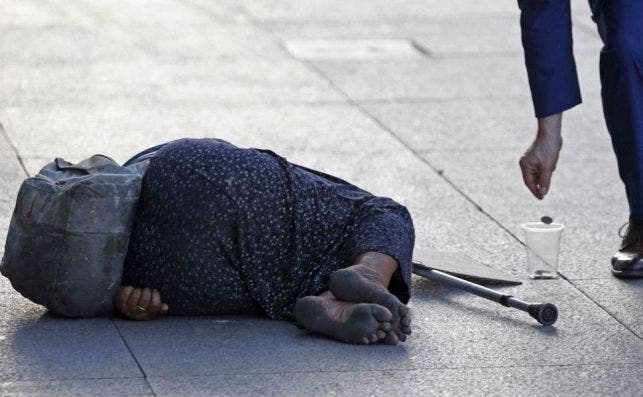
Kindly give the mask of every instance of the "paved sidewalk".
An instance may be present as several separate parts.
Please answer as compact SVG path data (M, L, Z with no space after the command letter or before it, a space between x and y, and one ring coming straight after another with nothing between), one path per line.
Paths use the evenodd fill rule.
M0 237L4 240L20 181L57 155L73 162L100 152L122 161L143 148L178 137L221 137L239 145L272 148L295 162L341 176L378 194L391 196L406 205L414 216L419 246L464 253L524 280L523 285L505 290L527 300L554 302L561 313L555 327L542 328L526 315L417 277L414 284L414 333L407 343L397 346L351 346L310 335L289 324L248 317L166 318L148 324L107 318L70 320L53 317L12 290L6 279L0 277L0 394L202 395L643 395L643 281L619 281L609 274L609 258L618 245L617 229L627 220L626 200L601 112L598 61L600 46L585 1L574 0L575 50L585 103L564 115L565 144L549 197L541 203L531 197L522 183L517 160L531 140L535 125L522 54L516 1L487 0L265 0L110 0L94 1L0 0L0 182ZM528 281L520 224L547 214L566 225L560 267L562 278L550 281Z

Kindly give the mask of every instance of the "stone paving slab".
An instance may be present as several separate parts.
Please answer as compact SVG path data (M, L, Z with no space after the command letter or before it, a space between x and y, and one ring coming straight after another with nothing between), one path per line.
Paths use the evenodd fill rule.
M153 59L163 62L184 62L188 60L226 60L242 58L251 58L279 60L286 57L279 44L254 27L247 24L216 23L211 21L207 23L197 24L160 26L155 24L131 28L123 28L113 23L97 29L96 26L75 24L57 24L45 26L16 26L2 29L3 34L0 40L0 45L4 50L0 57L4 64L35 65L42 64L44 60L49 64L84 64L105 61L121 60L129 62ZM210 39L213 37L228 37L225 41ZM24 41L34 42L25 48Z
M638 396L642 391L639 379L643 374L643 368L624 365L604 366L599 365L577 366L506 367L500 368L470 368L466 370L446 368L430 368L406 371L307 372L282 374L231 374L202 377L183 377L149 378L154 392L161 397L180 394L209 396L214 389L219 396L289 396L314 395L319 396L342 395L380 395L405 397L411 395L435 396L454 395L483 396L489 395L502 396L514 396L518 395L541 396L561 395L570 396L603 396L607 395Z
M233 24L215 23L209 22L200 24L152 25L133 28L137 34L129 40L143 53L152 59L163 61L185 62L191 60L216 60L225 61L247 58L262 60L278 60L286 58L283 48L276 42L255 27L245 23ZM213 37L225 37L225 40L212 40ZM124 28L123 32L128 33L132 28Z
M529 86L521 57L496 57L453 59L429 58L420 60L366 61L315 61L314 64L345 93L352 98L359 101L376 100L395 100L407 98L424 99L467 98L473 100L495 97L512 98L522 98L529 94L524 89Z
M94 62L112 59L125 59L134 60L138 55L135 46L128 42L127 35L122 32L113 31L108 35L94 31L86 27L70 25L49 25L45 26L25 27L21 26L2 29L0 37L0 47L2 51L0 55L0 62L4 65L36 65L44 63L72 64ZM25 42L29 42L31 44L25 47Z
M520 287L503 290L529 301L547 300L549 296L559 308L560 316L556 326L548 328L540 326L525 313L512 310L456 290L440 287L429 281L416 280L415 295L410 307L414 310L414 333L407 343L397 346L361 346L347 345L309 334L288 323L241 317L186 318L168 317L153 323L116 320L116 324L145 372L149 377L223 374L328 371L343 371L455 367L462 368L479 367L630 363L639 366L643 364L643 347L637 338L565 281L530 282Z
M535 136L536 123L529 97L511 100L499 99L482 99L474 100L464 99L376 103L363 103L366 110L409 146L415 150L428 152L472 148L482 151L492 150L497 152L521 148L515 155L521 154ZM441 168L443 164L435 164Z
M397 100L401 98L426 99L465 98L472 100L499 98L510 100L529 98L528 82L523 58L519 56L490 56L482 58L433 58L429 57L425 60L381 61L377 62L363 61L314 61L316 67L350 97L358 101L379 100ZM598 55L580 54L576 57L579 77L583 93L597 95L600 91L600 81L598 75Z
M448 367L508 366L626 363L640 366L643 361L643 346L638 338L564 280L539 281L525 280L524 285L508 288L495 288L529 302L553 302L559 309L558 321L552 327L542 327L524 312L503 307L461 291L440 286L428 280L421 280L415 283L414 310L415 340L423 343L412 344L411 356L416 357L425 365L434 361Z
M439 18L418 18L389 21L356 21L348 20L301 21L281 20L264 22L260 25L283 41L295 39L339 39L410 38L435 57L470 57L496 55L508 55L523 56L523 51L520 36L519 16L506 14L468 14L463 16ZM575 51L597 54L602 46L599 38L583 29L574 28L574 36L579 39L575 44Z
M147 383L144 378L118 378L114 379L80 379L45 381L9 381L0 383L0 394L14 396L115 396L150 396L154 394Z
M51 13L47 6L40 4L36 4L32 1L18 0L4 0L2 4L3 13L0 13L0 26L4 27L19 26L43 26L55 24L59 21L56 15Z
M178 109L218 104L308 103L344 100L339 94L332 90L328 83L296 61L291 60L275 61L256 60L252 62L232 59L228 61L208 61L183 64L167 63L160 64L148 61L134 62L111 62L84 64L34 66L9 64L0 66L0 81L4 89L0 102L2 108L19 107L38 108L45 106L53 107L66 105L82 107L89 105L99 107L108 106L113 103L127 101L132 106L157 106L170 105Z
M46 314L44 307L32 303L17 294L0 294L0 377L0 381L120 377L143 376L111 321L106 318L80 320L59 318Z
M403 2L393 2L385 0L332 0L321 3L314 0L259 1L245 0L242 3L252 16L259 20L362 20L375 19L379 20L400 19L419 17L441 17L475 13L518 13L518 6L512 2L499 2L492 0L456 0L445 3L438 0L411 0Z
M32 170L44 164L40 159L52 159L57 156L76 161L96 153L107 154L122 162L142 149L174 139L186 137L215 137L228 140L241 147L266 147L285 154L294 149L328 152L351 152L358 148L365 151L384 150L392 141L377 139L381 132L377 124L352 107L340 104L336 105L303 106L297 105L278 107L252 106L231 108L219 107L207 107L188 109L165 107L134 109L125 105L96 108L59 107L35 111L15 108L0 112L0 116L5 122L7 132L16 140L20 153L27 158L39 158Z
M643 305L643 280L628 280L611 278L603 280L574 280L573 284L611 314L633 332L637 334L640 338L643 338L643 316L640 309Z
M509 100L503 99L486 99L474 100L464 99L375 103L362 104L368 112L392 131L402 140L416 151L439 152L454 150L473 150L501 152L516 157L516 161L533 140L537 126L530 98ZM563 132L564 146L560 156L564 158L591 160L596 155L613 154L610 139L606 129L599 98L586 98L586 102L567 112L563 117Z
M348 39L295 39L284 41L283 45L290 54L294 57L303 60L349 59L368 60L394 59L399 60L404 58L417 59L424 57L424 52L413 41L403 38L396 39L384 38L373 39L369 38L355 39L352 38Z
M77 106L88 105L102 106L114 100L137 100L141 103L152 103L157 97L155 87L162 85L166 80L159 66L149 62L119 62L112 62L81 64L67 64L23 65L7 64L0 65L0 80L4 89L0 101L3 109L2 122L10 117L3 111L8 111L13 107L27 107L31 110L49 106L56 106L68 104ZM140 70L146 70L145 74Z
M213 59L228 60L232 58L263 58L279 59L284 57L283 51L278 44L268 38L255 27L249 24L247 19L232 1L205 2L201 0L183 1L172 0L131 2L117 1L104 1L97 5L90 1L82 0L64 8L68 13L71 8L78 15L84 15L89 21L86 25L93 26L98 39L114 42L117 47L124 48L130 47L134 50L127 56L121 57L115 56L110 59L132 59L135 51L137 56L145 55L158 61L179 61L205 59ZM225 40L212 40L213 37L225 37ZM72 18L70 23L79 23ZM170 14L167 9L174 9Z
M189 2L185 3L181 1L171 0L144 0L133 2L122 0L110 0L97 3L90 0L80 0L73 3L72 7L77 8L90 15L98 22L107 23L114 23L122 27L132 28L147 25L167 26L169 27L193 24L205 24L213 22L213 17L219 17L223 19L229 18L231 2L222 0L216 2L218 7L214 7L207 14L198 8L190 6ZM216 9L220 10L219 16L213 13Z

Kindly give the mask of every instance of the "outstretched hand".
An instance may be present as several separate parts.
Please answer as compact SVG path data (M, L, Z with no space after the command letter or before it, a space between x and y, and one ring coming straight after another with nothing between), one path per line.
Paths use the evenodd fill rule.
M552 175L556 167L562 146L561 127L562 114L558 114L544 118L539 119L539 127L537 137L519 161L524 183L535 197L542 200L548 192L550 187Z
M157 290L148 288L135 288L131 286L122 286L116 300L116 307L119 312L130 319L137 320L151 320L156 318L161 315L165 314L169 309L167 304L162 303L160 294Z

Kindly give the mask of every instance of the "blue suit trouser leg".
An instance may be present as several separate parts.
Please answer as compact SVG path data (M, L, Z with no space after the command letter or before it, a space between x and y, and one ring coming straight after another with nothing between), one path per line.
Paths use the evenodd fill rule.
M630 218L643 220L643 0L610 0L602 3L595 15L601 37L604 43L600 58L600 70L603 107L606 123L617 159L620 177L624 182L630 209Z

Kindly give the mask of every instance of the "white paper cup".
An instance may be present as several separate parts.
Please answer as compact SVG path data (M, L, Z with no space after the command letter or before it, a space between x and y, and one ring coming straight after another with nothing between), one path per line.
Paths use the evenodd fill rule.
M531 222L520 225L525 232L528 260L528 268L529 276L533 279L549 279L558 277L558 260L561 236L564 225L557 223L546 224L541 222Z

